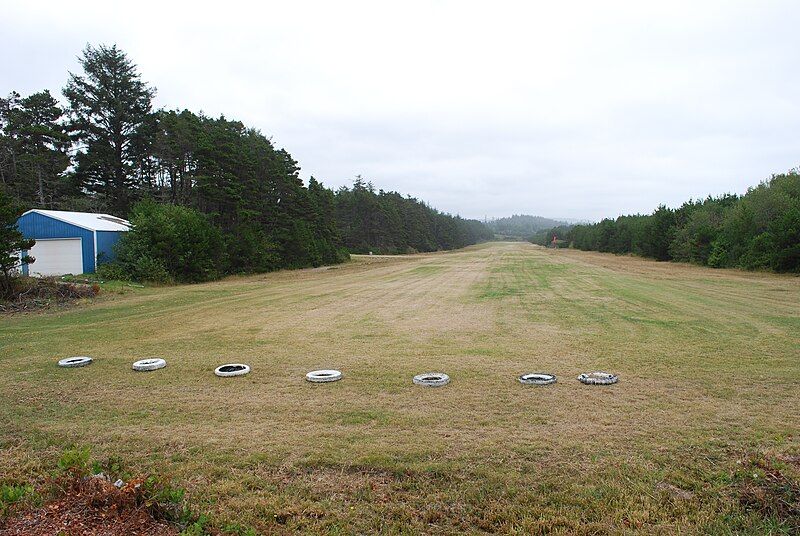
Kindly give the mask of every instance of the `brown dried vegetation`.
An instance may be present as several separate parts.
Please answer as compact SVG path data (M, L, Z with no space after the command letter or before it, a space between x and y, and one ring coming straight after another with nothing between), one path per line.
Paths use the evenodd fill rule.
M100 291L100 286L96 283L79 283L62 281L54 277L41 278L29 277L20 277L12 280L12 288L10 294L0 299L0 313L10 313L39 310L73 303L82 299L96 297Z
M120 488L115 487L109 480L101 477L82 477L73 475L58 480L54 485L60 489L57 498L40 507L20 511L5 519L0 519L0 536L50 536L60 534L75 536L169 536L178 534L179 530L163 521L157 520L153 514L159 510L145 496L142 478L132 480Z
M168 471L189 493L193 509L211 513L219 524L238 522L268 533L482 532L535 533L787 533L780 509L768 510L741 502L736 474L740 453L770 451L774 458L798 455L800 364L800 278L704 268L568 250L549 251L524 243L496 243L449 253L387 258L362 256L341 267L232 278L209 284L151 289L78 309L6 318L0 324L4 371L0 378L0 478L19 479L42 468L67 443L91 445L98 456L116 455L136 462L136 472ZM437 369L453 379L446 388L421 390L410 382L414 374ZM582 386L574 378L593 369L618 373L621 382L611 387ZM302 375L318 368L340 368L345 379L330 385L308 385ZM238 379L214 378L213 367L226 362L247 362L254 372ZM544 388L520 386L517 375L534 371L558 374L558 383ZM130 363L145 356L165 356L169 366L154 373L132 373ZM88 354L96 359L90 367L66 371L55 366L56 358Z

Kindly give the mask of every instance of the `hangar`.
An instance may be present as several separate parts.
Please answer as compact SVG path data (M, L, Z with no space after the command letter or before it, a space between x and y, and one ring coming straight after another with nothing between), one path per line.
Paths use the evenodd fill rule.
M32 209L26 212L18 219L17 224L24 237L36 240L36 244L26 253L36 259L33 264L22 264L22 272L26 275L43 276L88 273L94 273L98 264L114 260L115 256L113 246L130 227L130 222L107 214Z

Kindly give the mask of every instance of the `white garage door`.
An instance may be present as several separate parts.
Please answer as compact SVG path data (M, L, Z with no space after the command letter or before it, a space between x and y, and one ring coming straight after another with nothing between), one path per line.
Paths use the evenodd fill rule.
M82 250L82 242L80 238L72 239L37 239L35 244L28 254L35 258L35 262L28 266L30 275L47 276L51 275L78 274L83 273Z

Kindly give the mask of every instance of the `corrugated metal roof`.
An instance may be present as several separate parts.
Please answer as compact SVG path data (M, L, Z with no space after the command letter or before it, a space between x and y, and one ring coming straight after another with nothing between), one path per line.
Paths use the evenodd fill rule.
M131 223L126 220L107 214L100 214L80 212L61 211L37 209L33 209L26 212L25 214L32 213L37 213L93 231L128 231Z

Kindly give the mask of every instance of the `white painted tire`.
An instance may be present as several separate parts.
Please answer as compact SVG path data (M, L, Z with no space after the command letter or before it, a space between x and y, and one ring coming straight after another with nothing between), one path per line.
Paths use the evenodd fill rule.
M133 370L138 371L150 371L160 369L166 367L166 360L159 358L148 358L134 362L132 366Z
M93 359L91 357L81 356L71 357L62 359L58 361L58 366L63 367L70 368L81 367L86 366L92 363Z
M519 382L525 385L547 385L551 384L556 383L556 376L551 374L541 373L529 373L521 375L517 378Z
M240 376L245 375L249 373L251 369L249 365L232 363L234 364L227 364L217 367L214 372L216 376L223 377L227 377Z
M413 383L419 385L429 387L438 387L443 386L449 383L450 379L448 375L443 373L433 372L435 373L429 373L417 375L413 379Z
M610 373L602 372L592 372L590 373L585 373L578 376L578 380L582 383L589 385L608 385L618 383L618 376Z
M327 369L325 370L319 370L308 372L306 375L306 380L313 383L323 383L332 382L340 380L343 376L341 372L337 370Z

